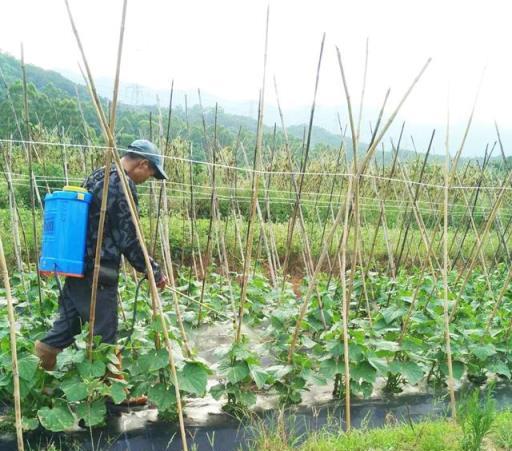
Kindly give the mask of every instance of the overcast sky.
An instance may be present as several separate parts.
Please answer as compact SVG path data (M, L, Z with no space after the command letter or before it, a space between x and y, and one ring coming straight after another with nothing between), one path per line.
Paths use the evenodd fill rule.
M320 78L319 105L338 107L346 118L346 109L334 46L341 49L352 98L358 104L364 65L365 43L369 38L368 84L365 105L368 112L378 109L387 88L391 87L390 105L394 105L428 57L432 57L432 64L402 111L401 117L416 125L445 124L449 105L452 123L462 123L469 114L480 78L486 68L474 122L490 128L495 119L505 129L512 128L512 75L510 9L507 1L407 0L326 1L271 0L268 64L267 103L274 102L272 76L277 76L282 103L286 109L311 104L315 73L322 33L326 32L325 56ZM158 88L167 88L172 78L179 89L201 89L228 100L256 99L261 85L266 8L267 2L243 0L173 0L129 0L122 72L122 80ZM62 0L0 0L0 48L18 57L20 41L25 44L26 61L49 69L63 69L76 72L79 56ZM69 0L95 77L113 76L122 1L118 0Z

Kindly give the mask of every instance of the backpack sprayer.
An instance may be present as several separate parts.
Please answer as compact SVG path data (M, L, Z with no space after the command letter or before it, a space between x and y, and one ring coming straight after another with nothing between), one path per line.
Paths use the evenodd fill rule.
M43 222L42 247L39 268L40 273L44 275L52 274L65 276L83 278L85 274L85 256L89 207L93 196L86 189L73 186L65 186L62 191L58 191L46 195Z
M43 275L55 275L60 295L62 298L62 287L58 275L69 277L85 278L85 257L89 207L93 196L84 188L73 186L64 186L62 191L58 191L45 195L43 222L42 246L39 264L39 272ZM140 287L145 277L139 280L136 288L131 329L128 336L129 342L135 326L137 300ZM67 321L69 327L69 320L67 312L65 312Z

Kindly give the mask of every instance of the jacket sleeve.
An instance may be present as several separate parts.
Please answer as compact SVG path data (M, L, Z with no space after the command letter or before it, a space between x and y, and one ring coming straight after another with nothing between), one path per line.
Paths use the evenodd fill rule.
M137 271L146 273L146 268L144 256L137 235L128 204L122 189L118 174L114 172L111 176L109 185L108 208L109 226L112 227L112 235L120 250L130 263ZM162 273L158 264L150 257L156 283L162 279ZM131 191L134 198L138 213L138 197L136 192L134 183L128 178Z

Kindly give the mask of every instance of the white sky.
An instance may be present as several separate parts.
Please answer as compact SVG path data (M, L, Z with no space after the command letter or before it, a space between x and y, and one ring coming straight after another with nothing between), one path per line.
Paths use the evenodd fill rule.
M341 114L347 114L335 52L335 44L341 49L353 101L357 104L360 94L366 37L370 46L366 108L377 110L388 87L392 89L390 105L394 105L428 57L433 57L432 64L400 115L409 122L420 124L445 124L449 99L451 119L454 123L463 121L469 114L482 72L486 68L475 119L475 123L492 124L496 119L503 128L512 128L512 106L511 9L509 1L407 0L310 1L292 0L270 0L270 24L267 102L274 102L272 76L277 76L283 107L290 108L311 104L317 60L322 33L327 35L319 92L319 105L339 106ZM172 78L179 89L200 89L229 100L256 99L261 84L266 2L243 0L129 0L122 72L123 81L159 88L167 88ZM79 56L62 0L0 0L0 48L18 57L20 41L24 42L26 61L50 69L66 69L76 72ZM122 0L69 0L95 76L113 76Z

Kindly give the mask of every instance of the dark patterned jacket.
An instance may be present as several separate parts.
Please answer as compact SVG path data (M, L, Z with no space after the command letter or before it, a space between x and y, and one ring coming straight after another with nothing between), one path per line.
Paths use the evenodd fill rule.
M123 192L120 177L114 165L112 165L110 172L109 190L102 248L101 254L100 283L105 284L117 284L121 258L122 254L138 272L146 272L146 266L142 250L138 240L135 228L128 205ZM93 272L100 214L104 176L104 167L93 172L86 180L83 185L93 196L90 206L89 213L85 262L86 266L86 276L92 276ZM138 209L138 198L135 183L127 176L131 191ZM156 282L161 279L162 275L158 264L151 259Z

